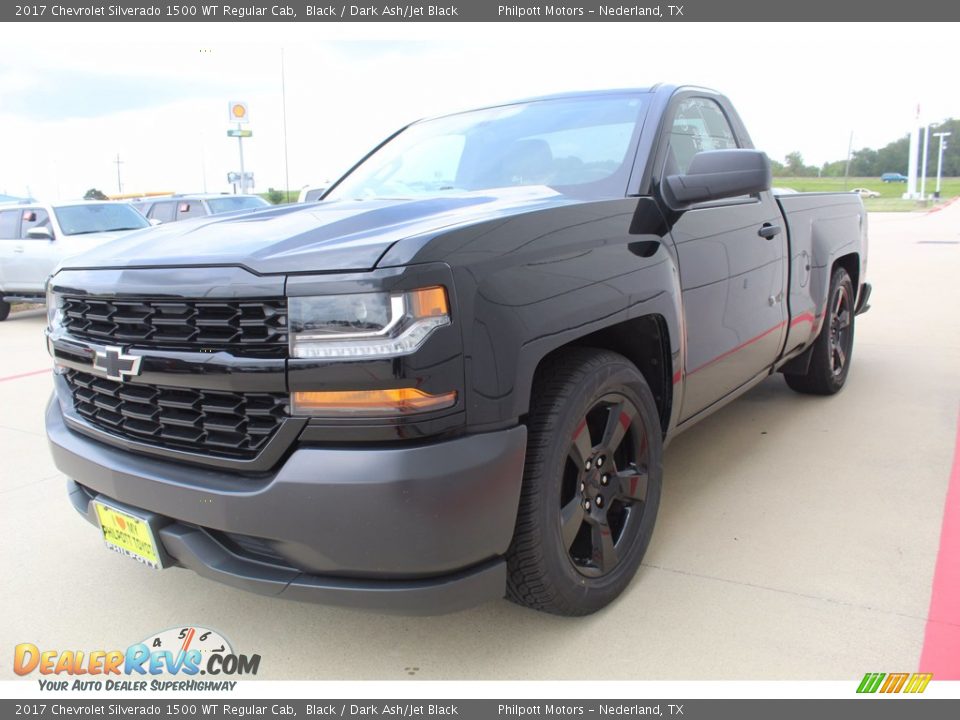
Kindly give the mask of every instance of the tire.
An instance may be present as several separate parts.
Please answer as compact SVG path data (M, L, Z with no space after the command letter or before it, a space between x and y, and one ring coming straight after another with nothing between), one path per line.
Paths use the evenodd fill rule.
M6 320L9 315L11 308L11 304L5 301L0 300L0 321Z
M838 267L833 271L823 325L813 347L811 359L806 375L788 374L784 376L789 387L800 394L831 395L841 390L846 382L852 359L855 323L855 295L850 276L844 268Z
M642 375L628 359L611 351L574 347L547 359L535 378L528 424L528 445L517 523L508 554L507 597L516 603L553 614L572 616L588 615L606 606L622 593L634 576L652 536L661 493L662 475L662 435L655 400Z

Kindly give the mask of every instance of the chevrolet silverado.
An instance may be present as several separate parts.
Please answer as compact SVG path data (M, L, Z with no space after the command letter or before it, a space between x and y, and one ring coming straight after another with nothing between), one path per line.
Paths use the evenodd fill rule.
M320 203L273 208L236 217L199 219L143 230L63 263L49 282L47 343L55 365L55 390L45 415L50 446L75 508L100 530L108 547L154 568L182 566L213 580L267 595L411 613L450 612L501 596L542 611L579 616L603 608L628 587L650 542L661 494L663 448L673 437L777 371L798 392L828 396L842 389L850 371L856 315L867 309L867 217L854 193L772 194L769 159L758 150L726 97L704 88L660 85L649 88L557 95L414 122L384 141L327 190Z

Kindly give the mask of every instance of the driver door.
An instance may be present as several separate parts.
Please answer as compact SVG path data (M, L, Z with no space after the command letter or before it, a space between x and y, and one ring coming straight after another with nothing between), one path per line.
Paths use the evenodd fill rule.
M686 333L685 381L680 422L697 414L744 385L775 363L786 332L786 234L777 203L769 191L753 195L701 203L683 212L671 229L679 264ZM693 95L680 99L674 106L667 127L669 146L662 176L685 173L696 152L742 147L722 107L714 98ZM768 230L774 226L781 229L770 238Z

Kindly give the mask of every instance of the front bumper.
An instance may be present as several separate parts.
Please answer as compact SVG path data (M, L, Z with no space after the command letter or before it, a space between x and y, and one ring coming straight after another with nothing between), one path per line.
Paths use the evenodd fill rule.
M55 465L68 476L71 502L92 524L97 522L91 502L97 495L149 513L164 552L177 563L213 580L265 595L413 614L453 612L504 595L506 571L503 557L512 537L520 493L526 438L525 426L416 446L373 448L296 447L282 464L268 475L246 476L211 468L175 463L115 448L68 429L55 397L47 407L46 426Z

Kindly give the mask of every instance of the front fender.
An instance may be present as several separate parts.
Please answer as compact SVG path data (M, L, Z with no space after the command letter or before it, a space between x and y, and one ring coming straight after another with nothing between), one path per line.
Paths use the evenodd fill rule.
M534 375L541 360L553 351L600 329L648 315L660 315L667 328L671 345L671 374L677 384L681 349L679 276L669 234L653 199L629 198L552 208L503 221L478 234L484 242L466 243L443 259L453 267L463 321L468 424L475 429L514 421L528 411Z

